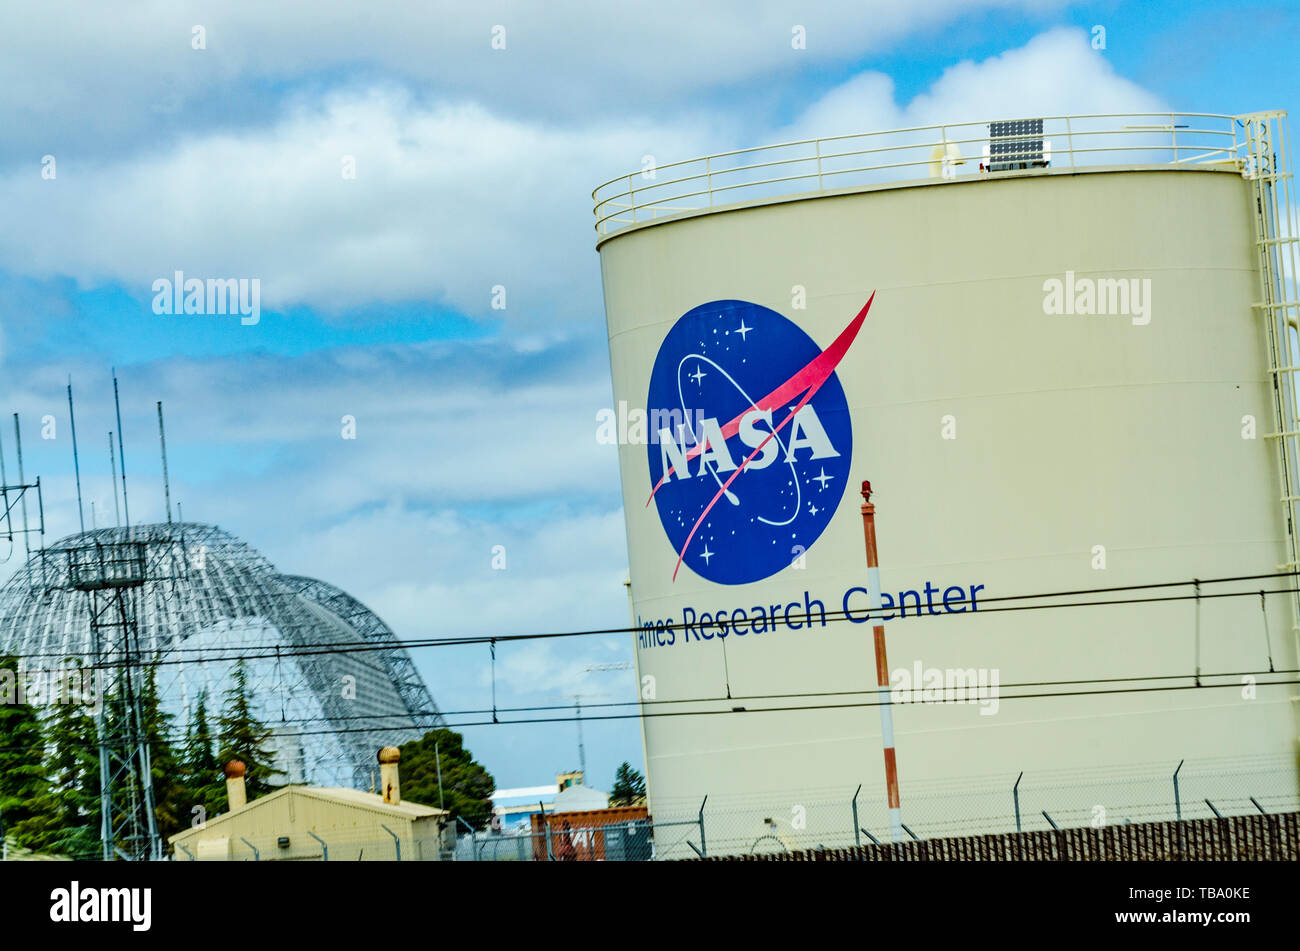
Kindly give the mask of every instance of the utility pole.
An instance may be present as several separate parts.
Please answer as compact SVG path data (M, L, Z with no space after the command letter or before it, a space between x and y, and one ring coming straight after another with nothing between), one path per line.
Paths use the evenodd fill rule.
M578 745L580 764L580 772L582 773L584 785L586 780L585 749L583 741L581 709L581 695L575 695L576 720L577 724Z
M445 809L440 761L440 751L438 742L435 738L435 757L439 794L440 809Z
M869 610L875 623L873 627L874 647L877 678L877 692L880 715L887 795L892 841L901 842L903 833L895 747L890 684L884 629L881 619L881 594L875 525L875 506L870 502L872 491L870 481L863 481L861 492L863 503L861 507L868 571Z

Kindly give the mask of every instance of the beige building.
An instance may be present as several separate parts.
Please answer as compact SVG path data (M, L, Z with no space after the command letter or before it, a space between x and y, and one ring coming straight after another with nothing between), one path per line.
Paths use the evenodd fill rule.
M439 860L441 853L454 847L454 829L447 811L401 800L398 776L398 750L389 746L379 752L383 793L375 794L347 788L285 787L249 803L245 801L244 764L235 761L225 767L230 811L169 838L175 860L271 860L384 861Z

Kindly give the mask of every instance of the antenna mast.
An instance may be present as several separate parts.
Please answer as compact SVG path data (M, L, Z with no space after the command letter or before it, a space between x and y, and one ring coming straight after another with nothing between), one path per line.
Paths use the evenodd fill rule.
M110 471L112 478L115 516L116 528L121 528L121 516L118 498L116 462L113 445L113 431L108 431L108 444L110 459Z
M75 425L75 417L73 407L73 398L70 375L67 387L67 392L72 443L74 458L74 467L78 504L78 510L81 534L85 533L82 493L79 470L79 461Z
M582 727L581 696L575 696L576 716L580 765L580 770L583 775L583 783L585 784L586 777L585 748L583 741Z
M170 495L165 436L162 402L157 400L157 408L161 449L162 465L167 519L168 525L172 523L170 500Z
M19 421L19 413L13 413L15 433L19 483L25 485L21 444L21 437ZM23 532L25 555L30 563L30 549L28 535L28 518L25 491L20 497L23 525Z
M118 454L122 479L122 498L125 521L125 526L129 535L130 530L129 505L127 494L127 487L120 407L118 384L114 367L112 371L116 416L118 428Z
M0 503L3 507L5 522L7 529L8 539L12 544L13 536L12 521L10 515L10 506L8 502L8 491L7 478L5 472L2 437L0 439Z

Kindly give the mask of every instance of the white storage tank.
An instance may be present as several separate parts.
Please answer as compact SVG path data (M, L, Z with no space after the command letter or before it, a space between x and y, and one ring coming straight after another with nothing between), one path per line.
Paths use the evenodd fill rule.
M1257 242L1277 233L1280 113L1259 117L1094 117L969 124L786 145L634 173L596 189L598 230L616 407L602 420L618 435L651 813L657 821L695 818L704 797L708 852L852 844L856 827L888 839L882 733L858 486L872 482L902 820L919 837L1015 829L1014 781L1024 828L1079 825L1198 815L1297 808L1295 579L1294 542L1288 531L1291 438L1268 438L1295 416L1286 357L1290 242ZM690 855L686 826L656 831L657 855ZM1178 807L1171 776L1181 760Z

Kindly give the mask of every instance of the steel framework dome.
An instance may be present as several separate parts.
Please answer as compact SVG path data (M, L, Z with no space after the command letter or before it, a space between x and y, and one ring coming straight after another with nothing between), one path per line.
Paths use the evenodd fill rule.
M209 716L218 716L237 659L245 659L254 711L272 730L278 768L290 782L367 785L378 748L408 741L444 722L433 699L394 633L378 616L342 590L316 579L282 574L252 546L215 526L191 522L101 529L69 536L33 555L0 589L0 652L21 656L27 670L104 666L100 691L109 689L122 664L155 662L162 706L182 732L200 695L206 692ZM98 598L106 591L121 597L131 625L91 625Z

